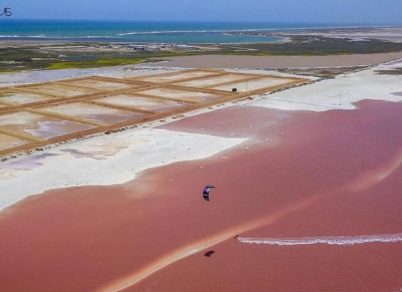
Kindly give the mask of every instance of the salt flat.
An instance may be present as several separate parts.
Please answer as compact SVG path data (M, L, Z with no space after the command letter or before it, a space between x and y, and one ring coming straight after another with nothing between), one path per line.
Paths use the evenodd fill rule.
M3 192L0 202L0 208L3 209L31 195L40 193L50 189L65 187L89 185L109 185L123 183L133 179L140 172L146 169L179 161L207 158L219 152L243 143L249 137L237 138L225 138L217 136L183 133L175 131L155 129L155 125L161 124L151 124L142 129L131 129L110 135L99 135L88 140L79 141L46 149L43 153L39 153L0 163L0 186ZM236 103L237 107L243 105L284 110L325 111L337 109L355 109L353 103L367 99L385 100L397 102L402 100L402 97L391 93L402 91L402 84L398 75L379 75L374 71L396 68L399 63L393 62L355 73L340 76L334 79L330 79L272 94L256 96L253 100L246 100ZM233 106L232 102L221 105L188 113L184 117L219 109ZM57 174L49 178L48 173ZM167 123L174 120L167 119ZM22 168L21 165L30 165Z
M388 64L384 64L365 70L359 72L342 75L332 79L325 80L306 86L295 88L265 96L267 98L254 102L249 105L286 110L301 110L324 111L334 109L355 109L354 103L364 99L376 100L384 100L396 102L402 101L402 97L393 93L402 90L402 84L400 75L382 75L375 72L381 70L391 70L400 66L397 62L391 62Z

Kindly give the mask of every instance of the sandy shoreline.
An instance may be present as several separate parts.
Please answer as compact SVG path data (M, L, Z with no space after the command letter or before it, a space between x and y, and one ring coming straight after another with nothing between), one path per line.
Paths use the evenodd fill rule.
M317 56L235 56L215 55L174 57L169 59L169 61L158 63L156 65L171 67L188 67L203 68L207 67L230 68L270 69L277 68L294 68L317 67L342 67L378 64L396 59L402 58L402 52L395 53L364 54L356 55L339 55Z

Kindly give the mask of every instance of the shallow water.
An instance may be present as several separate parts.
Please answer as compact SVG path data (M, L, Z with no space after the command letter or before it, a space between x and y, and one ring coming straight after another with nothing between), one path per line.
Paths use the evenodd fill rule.
M297 24L287 23L245 23L233 22L229 23L221 22L182 22L110 21L68 21L46 20L13 20L0 20L0 38L25 39L84 39L118 41L137 42L180 43L256 43L277 41L283 39L280 37L245 35L240 32L248 31L307 28L343 26L338 24L323 24L301 23ZM236 35L231 33L236 31Z

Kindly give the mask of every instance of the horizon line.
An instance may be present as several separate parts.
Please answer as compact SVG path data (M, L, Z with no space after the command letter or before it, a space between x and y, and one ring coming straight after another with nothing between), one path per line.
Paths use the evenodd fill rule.
M256 24L315 24L338 25L356 25L375 26L379 25L384 26L402 26L402 22L337 22L310 21L255 21L233 20L223 20L225 21L217 20L179 20L181 19L173 20L165 20L143 19L97 19L65 18L14 18L0 18L0 21L21 21L25 20L30 21L68 21L109 22L143 22L166 23L176 22L191 23L233 23Z

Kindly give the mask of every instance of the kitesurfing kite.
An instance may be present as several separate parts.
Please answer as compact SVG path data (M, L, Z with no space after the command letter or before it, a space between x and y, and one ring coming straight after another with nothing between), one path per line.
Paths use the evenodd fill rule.
M202 195L203 193L203 197L205 201L209 201L209 194L212 189L215 189L215 187L211 185L206 185L203 190Z

